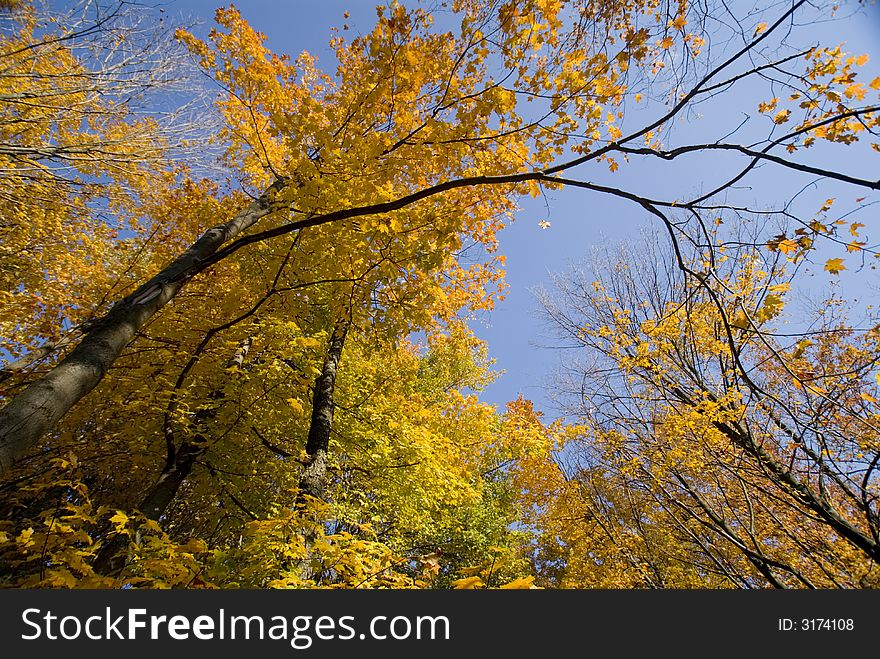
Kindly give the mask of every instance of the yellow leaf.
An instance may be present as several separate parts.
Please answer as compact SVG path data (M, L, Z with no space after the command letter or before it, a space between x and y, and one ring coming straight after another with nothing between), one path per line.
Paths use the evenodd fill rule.
M854 83L847 86L844 91L844 95L848 98L853 98L858 100L862 100L865 96L867 92L866 91L861 83Z
M778 97L774 97L768 101L760 103L758 107L758 112L764 113L772 111L776 106L778 102Z
M117 510L115 514L111 517L109 521L114 525L116 532L125 532L127 524L129 520L128 516L124 512Z
M768 24L766 22L762 22L756 25L753 37L754 36L756 36L764 32L768 28Z
M795 348L791 355L792 359L797 359L801 357L806 349L814 343L809 339L805 338L800 340L795 344Z
M32 536L34 532L33 528L29 528L21 531L17 539L18 544L26 547L33 544Z
M207 544L202 540L198 538L191 538L187 543L178 547L179 551L190 553L199 553L207 551Z
M748 328L750 324L748 319L746 315L742 312L738 312L735 316L730 319L729 323L731 327L738 329L744 330Z
M302 405L298 400L293 398L288 398L286 402L295 415L300 416L304 414L304 409Z
M836 275L841 271L846 269L842 258L834 258L828 260L824 266L824 270Z
M788 120L791 113L789 109L779 111L774 117L773 120L776 125L784 123Z
M784 239L775 244L775 248L779 251L786 255L797 251L797 243L790 239Z
M45 580L45 584L53 587L74 588L77 584L77 579L69 570L61 568L48 571Z
M866 400L867 402L876 403L877 399L874 397L866 393L862 392L860 395L862 399Z
M521 577L499 587L502 589L531 589L535 587L533 586L534 578L532 575L527 577Z
M532 180L527 181L528 193L531 197L536 198L541 194L541 188L537 181Z
M471 576L451 582L451 586L455 589L476 589L484 587L484 584L481 578L477 576Z
M767 321L778 315L782 310L784 306L784 302L781 296L776 294L768 294L765 299L763 306L755 313L755 319L760 323Z

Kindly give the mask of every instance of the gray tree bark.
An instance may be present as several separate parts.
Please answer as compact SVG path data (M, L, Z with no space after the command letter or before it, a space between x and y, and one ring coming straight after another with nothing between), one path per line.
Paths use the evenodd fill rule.
M176 453L173 462L163 470L158 480L144 498L138 508L149 519L159 521L176 495L180 487L189 475L196 460L206 449L206 444L184 443ZM121 533L112 537L102 546L95 559L92 566L96 573L104 575L116 575L130 562L129 537Z
M240 234L276 208L274 198L286 183L279 180L226 223L209 229L179 257L133 293L116 304L104 317L93 323L80 343L62 360L45 375L28 386L0 411L0 474L7 472L16 460L30 450L43 435L81 399L99 383L117 357L149 319L170 301L197 271L198 264L210 257L226 242Z
M210 433L208 426L217 416L219 404L224 400L223 389L215 389L209 397L217 403L199 409L195 414L194 423L196 430L195 436L185 438L175 451L171 445L166 464L156 482L144 497L137 509L149 519L160 521L182 485L189 476L195 463L209 449ZM129 563L128 538L123 534L117 534L103 545L97 555L92 567L98 574L113 575L121 571ZM248 337L238 348L227 364L227 368L235 366L241 368L252 344L252 338Z
M331 336L322 370L316 379L313 393L312 412L306 448L309 461L300 479L297 503L302 504L307 496L324 500L327 480L327 455L335 408L334 396L337 372L350 322L348 317L336 322Z

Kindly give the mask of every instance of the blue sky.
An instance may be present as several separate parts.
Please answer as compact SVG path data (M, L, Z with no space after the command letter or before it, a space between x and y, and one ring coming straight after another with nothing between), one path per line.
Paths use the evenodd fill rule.
M548 276L584 259L595 246L623 242L638 250L639 232L651 222L646 213L629 202L580 190L552 191L546 199L524 200L516 222L501 233L501 252L507 256L508 297L472 326L488 342L491 355L505 373L484 394L484 400L501 405L521 394L534 400L550 417L556 416L544 385L561 355L558 350L539 347L554 343L541 317L532 290L548 281ZM375 19L374 1L330 0L307 2L276 0L242 0L235 4L254 27L267 35L270 48L295 56L305 49L318 57L318 63L331 73L337 67L326 45L333 26L350 25L350 34L369 31ZM594 166L589 171L589 179L668 199L711 188L744 162L732 156L719 156L708 159L701 155L673 163L635 163L624 166L614 175ZM756 112L758 101L768 100L764 90L744 85L724 97L700 107L700 112L675 127L678 144L716 139ZM802 42L833 45L846 41L848 51L873 57L864 72L868 81L880 74L880 10L873 4L848 19L810 25L802 29ZM768 205L786 200L812 180L763 167L755 171L735 193L749 205ZM866 149L813 149L810 157L825 165L856 173L880 171ZM817 208L825 198L838 196L841 210L865 192L820 181L807 187L799 198L803 208ZM169 14L202 19L209 28L217 0L173 0L163 5ZM818 260L807 277L807 293L819 295L835 285ZM846 273L842 283L851 284L853 298L864 297L877 277L870 272L856 284L852 273ZM873 243L880 239L880 221L872 229L871 208L860 216ZM753 116L744 130L747 135L767 136L767 125ZM857 3L843 3L846 11L858 10ZM539 220L550 220L550 229L540 229Z

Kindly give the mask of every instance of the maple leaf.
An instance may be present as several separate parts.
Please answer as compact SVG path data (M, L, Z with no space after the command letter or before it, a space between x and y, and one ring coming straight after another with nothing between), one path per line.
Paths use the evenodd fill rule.
M32 537L34 533L33 528L27 528L22 530L17 538L17 542L20 546L27 547L34 544Z
M784 302L780 294L769 294L765 297L763 306L755 313L755 318L758 323L763 323L779 315L784 307Z
M787 122L790 116L791 110L785 109L778 112L773 118L773 122L778 125Z
M501 586L500 589L534 589L538 587L533 585L535 578L532 576L518 578Z
M479 576L472 576L452 581L450 585L455 589L475 589L484 588L485 585Z
M778 98L775 97L770 100L765 102L761 102L758 107L758 111L762 113L766 113L774 110L778 102Z
M129 521L129 518L123 511L117 510L113 516L109 520L110 523L114 525L115 531L119 533L125 532Z
M436 576L439 572L441 568L439 560L439 554L435 553L424 555L419 559L426 571Z
M827 260L824 266L824 270L832 274L836 275L840 273L841 271L846 269L844 262L842 258L833 258Z

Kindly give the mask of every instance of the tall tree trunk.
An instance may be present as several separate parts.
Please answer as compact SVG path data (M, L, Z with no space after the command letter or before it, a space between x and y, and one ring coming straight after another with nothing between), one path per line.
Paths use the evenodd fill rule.
M297 504L301 505L307 496L323 500L327 481L327 455L335 408L334 396L337 372L347 333L350 326L350 318L346 317L336 322L329 342L326 356L321 372L315 381L313 396L311 421L306 446L306 451L309 461L300 479Z
M205 452L206 444L184 443L175 454L174 461L163 470L159 478L137 508L149 519L159 521L176 495L180 487L189 475L195 462ZM116 575L130 562L130 554L128 550L129 540L127 536L120 533L105 542L95 559L92 567L96 573L104 575Z
M104 317L92 324L84 339L65 359L11 400L0 412L0 476L8 471L16 459L24 454L78 401L98 384L116 358L147 320L166 304L223 244L255 224L262 217L285 206L275 201L276 194L289 184L287 180L278 179L260 196L228 222L209 230L182 255L133 293L117 303ZM581 163L579 159L542 171L493 176L483 175L449 180L409 193L394 200L319 214L256 234L261 241L308 227L399 210L417 202L453 189L487 185L501 185L535 181L559 182L553 175Z
M160 521L182 485L189 476L195 463L207 450L209 443L208 424L216 418L219 405L224 397L222 389L215 389L207 398L218 402L212 405L201 408L196 412L194 422L197 431L194 436L184 439L179 448L169 455L165 466L156 482L143 499L138 507L139 511L148 518L155 521ZM94 571L99 574L112 575L121 571L129 563L128 538L123 534L118 534L103 545L93 564ZM252 343L250 336L239 347L227 364L227 369L235 366L241 368Z
M104 317L92 324L82 340L70 353L45 375L28 386L0 411L0 474L7 472L17 458L23 455L78 401L93 389L102 379L114 361L140 328L174 296L198 270L198 265L217 251L223 244L255 224L260 219L274 210L274 197L285 183L279 179L260 196L226 223L208 230L180 256L133 293L117 303Z
M320 373L316 379L312 399L312 412L306 447L308 462L300 478L295 508L301 511L306 509L309 497L324 501L327 482L327 459L335 407L334 397L337 373L347 333L350 326L350 317L346 317L336 322L328 344L327 353ZM321 562L312 560L313 555L312 548L320 530L321 520L311 520L306 515L303 519L303 538L306 554L298 567L300 578L306 581L318 578L322 570Z

